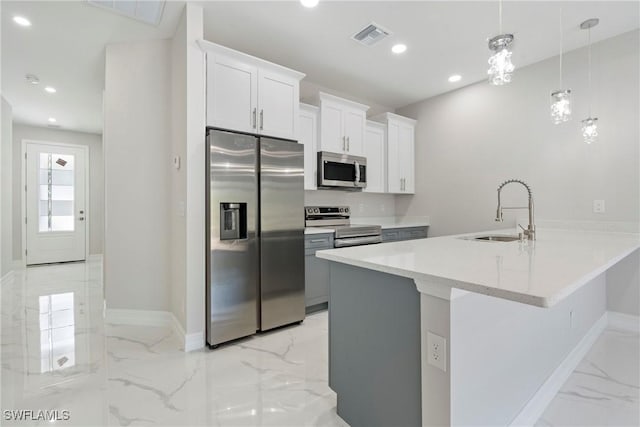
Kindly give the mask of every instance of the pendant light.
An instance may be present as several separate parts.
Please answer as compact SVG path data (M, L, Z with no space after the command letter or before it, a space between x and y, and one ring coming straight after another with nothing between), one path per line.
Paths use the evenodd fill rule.
M489 49L493 52L488 61L490 66L488 70L489 80L490 84L495 85L503 85L511 82L511 74L514 70L514 66L511 61L512 52L508 49L514 38L513 34L502 34L502 0L499 0L499 35L489 39L488 44Z
M562 8L560 8L560 43L559 66L559 85L560 89L556 90L551 93L551 103L550 110L552 122L555 124L559 124L570 120L571 116L571 89L562 89L563 85L562 76L563 54L563 37L562 14Z
M593 142L597 142L598 138L597 122L597 118L592 117L591 110L592 87L591 64L591 28L597 25L599 22L599 18L592 18L581 23L580 28L588 31L588 85L589 107L589 114L587 119L582 120L582 134L585 143L590 144Z

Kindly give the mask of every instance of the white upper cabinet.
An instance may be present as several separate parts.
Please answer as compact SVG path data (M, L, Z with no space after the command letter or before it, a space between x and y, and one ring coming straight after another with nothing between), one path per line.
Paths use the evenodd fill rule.
M366 112L369 107L365 105L324 93L319 92L320 108L320 137L318 151L324 151L362 156L365 155L364 151Z
M305 104L300 104L299 137L298 142L304 145L304 190L313 190L317 189L317 152L318 130L318 121L319 111L318 107Z
M387 142L386 152L387 172L387 192L401 194L415 194L415 120L391 113L386 113L371 119L386 124Z
M199 41L200 45L206 53L207 67L207 126L295 140L298 136L299 102L299 81L303 78L304 74L207 41Z
M386 128L383 124L370 121L366 121L364 148L365 156L367 160L367 185L364 191L367 192L382 193L386 192L386 149L385 132Z

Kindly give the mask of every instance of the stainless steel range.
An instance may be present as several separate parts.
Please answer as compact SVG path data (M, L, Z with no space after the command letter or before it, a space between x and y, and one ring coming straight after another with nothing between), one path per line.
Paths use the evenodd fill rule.
M308 227L329 227L334 229L334 246L335 248L381 243L382 241L381 225L351 225L350 219L351 213L350 208L345 206L330 207L312 206L307 206L305 209L305 225Z

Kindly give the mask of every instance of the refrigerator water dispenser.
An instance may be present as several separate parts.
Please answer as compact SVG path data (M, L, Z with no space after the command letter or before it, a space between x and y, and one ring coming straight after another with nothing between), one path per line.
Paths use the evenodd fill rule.
M232 240L247 239L247 203L220 203L220 240Z

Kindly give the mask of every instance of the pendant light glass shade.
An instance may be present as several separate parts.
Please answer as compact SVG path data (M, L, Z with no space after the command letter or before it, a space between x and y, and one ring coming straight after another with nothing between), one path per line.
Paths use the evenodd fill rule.
M598 134L597 123L598 119L590 117L582 121L582 132L583 138L585 143L590 144L594 142L597 142L598 138Z
M489 49L494 52L488 61L490 67L488 71L489 81L492 85L503 85L511 82L512 73L514 70L514 66L511 60L512 53L509 48L513 40L513 35L509 34L502 34L504 35L499 35L489 40Z
M599 18L592 18L583 22L580 26L580 28L588 31L588 71L589 117L586 119L582 120L582 132L584 143L590 144L598 140L598 134L597 123L598 119L591 116L592 79L591 72L591 28L597 25L599 22Z
M571 90L559 90L551 93L551 104L550 111L553 124L559 124L571 120Z
M551 119L554 124L558 124L569 121L571 118L571 89L560 89L551 93L551 102L550 109ZM559 65L559 88L563 86L562 76L563 54L563 37L562 14L562 8L560 8L560 42Z

